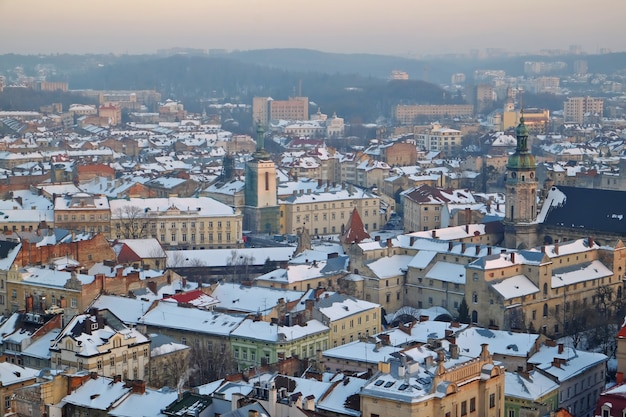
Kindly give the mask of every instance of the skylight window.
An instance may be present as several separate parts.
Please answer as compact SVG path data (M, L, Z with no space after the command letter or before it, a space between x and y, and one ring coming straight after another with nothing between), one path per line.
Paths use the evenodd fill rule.
M384 386L384 388L388 388L392 387L395 383L395 381L391 381L387 382Z
M384 382L383 380L379 380L375 382L375 386L381 386Z

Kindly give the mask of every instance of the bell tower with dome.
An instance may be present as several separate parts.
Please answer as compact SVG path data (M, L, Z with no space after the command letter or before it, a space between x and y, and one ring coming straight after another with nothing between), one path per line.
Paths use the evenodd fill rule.
M534 247L538 244L537 203L537 197L538 183L536 177L536 162L528 147L528 130L524 123L523 110L518 124L515 131L517 142L516 150L508 159L505 185L506 189L506 211L504 221L505 238L504 247L522 249Z
M253 154L251 160L247 162L245 173L245 184L243 218L244 229L255 233L278 233L280 213L277 198L277 188L276 167L269 154L264 147L264 131L259 121L257 128L257 139L256 150Z

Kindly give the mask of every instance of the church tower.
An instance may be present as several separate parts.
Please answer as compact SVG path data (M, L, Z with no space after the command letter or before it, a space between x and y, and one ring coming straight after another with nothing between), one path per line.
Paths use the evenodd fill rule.
M517 146L515 152L508 158L506 180L505 184L506 190L506 211L504 220L505 234L505 247L522 249L537 246L537 199L538 183L536 179L536 164L533 156L528 149L528 130L524 123L523 110L519 124L516 129Z
M245 182L244 229L256 233L279 233L279 207L277 203L277 190L276 167L269 154L264 148L264 131L260 122L257 127L257 143L256 150L253 154L252 159L246 164Z

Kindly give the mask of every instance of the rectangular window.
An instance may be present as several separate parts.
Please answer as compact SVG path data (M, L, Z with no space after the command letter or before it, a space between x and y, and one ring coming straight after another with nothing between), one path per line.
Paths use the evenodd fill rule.
M476 409L476 401L475 397L470 399L470 413L475 411Z
M116 357L112 356L110 358L110 365L111 367L115 367L115 358Z
M467 402L465 401L464 400L461 404L461 416L463 416L467 415Z
M494 408L495 406L495 393L491 393L489 397L489 408Z

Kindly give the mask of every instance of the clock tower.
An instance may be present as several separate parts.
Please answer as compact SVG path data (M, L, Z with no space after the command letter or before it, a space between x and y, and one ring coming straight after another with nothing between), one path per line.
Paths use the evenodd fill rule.
M523 249L537 246L537 197L538 183L536 177L536 164L533 156L528 149L528 130L524 123L523 110L519 124L515 129L517 143L515 152L508 159L505 185L506 189L506 211L504 220L505 234L505 246L509 248Z
M279 233L279 219L280 213L277 198L277 190L276 167L269 154L264 147L264 130L260 123L257 125L257 146L251 160L246 164L245 179L244 225L244 229L256 233Z

